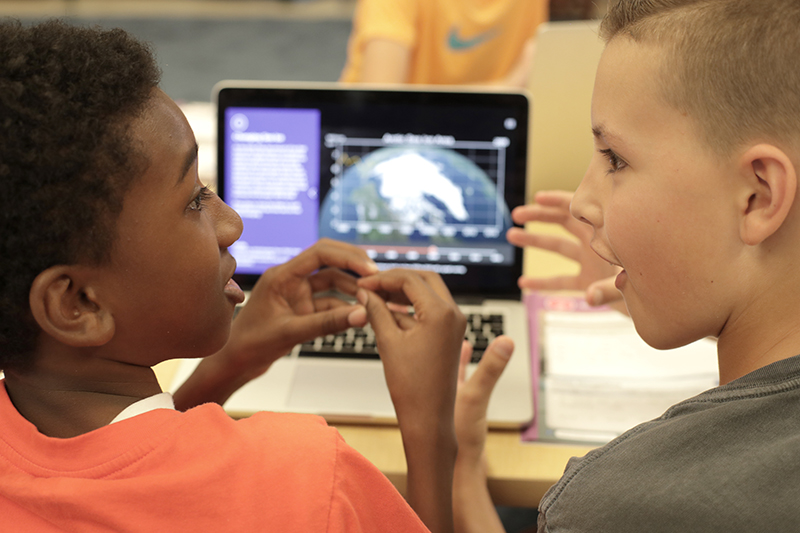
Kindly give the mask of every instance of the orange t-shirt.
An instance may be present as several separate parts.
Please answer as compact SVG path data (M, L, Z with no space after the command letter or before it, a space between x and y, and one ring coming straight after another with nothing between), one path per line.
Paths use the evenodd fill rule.
M411 56L408 82L418 84L465 84L486 82L504 78L515 65L526 42L534 35L539 24L548 19L548 0L358 0L353 21L353 28L348 45L348 59L340 78L344 82L360 82L364 46L371 40L378 38L397 42L410 48Z
M373 465L346 444L336 430L316 416L262 412L239 422L229 418L218 404L206 404L183 413L166 409L157 409L74 438L60 439L44 436L15 410L0 380L0 530L9 525L16 531L34 532L71 531L84 533L101 532L251 531L302 532L404 532L427 531L422 522L385 477Z

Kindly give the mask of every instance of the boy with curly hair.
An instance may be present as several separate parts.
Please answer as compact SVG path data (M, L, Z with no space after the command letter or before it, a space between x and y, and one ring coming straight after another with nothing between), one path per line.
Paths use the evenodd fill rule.
M800 440L800 211L797 174L800 167L800 4L794 0L613 0L600 30L607 44L597 71L591 111L596 153L571 203L571 213L591 230L586 241L598 256L620 271L614 281L641 338L658 349L674 348L705 337L717 337L720 386L673 406L657 419L637 426L605 446L570 461L561 480L544 496L539 509L539 532L658 531L736 532L795 531L800 520L800 462L796 461ZM455 504L463 531L497 531L486 525L493 511L474 502L488 499L478 460L458 466ZM549 215L539 206L536 217L554 216L562 202L553 201ZM479 457L482 444L478 440L470 456Z
M380 272L360 249L324 240L289 262L266 272L234 322L233 309L245 296L231 278L236 264L227 248L241 235L241 219L198 181L196 140L180 109L158 87L159 73L149 49L120 30L79 29L56 21L26 27L12 20L0 22L0 181L5 201L0 218L0 365L5 377L0 388L0 510L2 523L20 531L399 531L452 531L451 489L456 447L453 417L459 351L466 324L441 279L434 275L401 271ZM299 341L365 323L369 319L376 333L408 460L408 504L381 473L316 416L262 412L242 421L231 420L219 406L235 389L261 373ZM162 393L151 366L170 358L204 357L196 372L174 396ZM313 295L333 288L357 297L357 306ZM415 305L415 318L390 312L384 299Z

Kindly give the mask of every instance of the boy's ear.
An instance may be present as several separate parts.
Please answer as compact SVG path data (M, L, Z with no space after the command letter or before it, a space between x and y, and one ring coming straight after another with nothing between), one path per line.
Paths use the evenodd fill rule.
M739 168L745 180L746 207L741 221L740 236L747 245L756 245L762 242L776 232L786 219L793 205L797 191L797 170L792 161L782 149L772 145L761 144L750 147L741 157Z
M100 346L110 341L114 334L115 324L112 315L99 304L91 287L83 286L81 273L79 267L59 265L50 268L40 273L34 280L29 295L30 308L35 319L45 333L63 344L76 347Z

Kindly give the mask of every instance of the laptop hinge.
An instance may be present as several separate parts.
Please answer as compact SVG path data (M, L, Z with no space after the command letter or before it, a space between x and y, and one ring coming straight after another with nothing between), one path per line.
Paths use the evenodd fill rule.
M485 301L486 297L479 295L460 295L453 297L457 304L462 305L477 306L481 305Z

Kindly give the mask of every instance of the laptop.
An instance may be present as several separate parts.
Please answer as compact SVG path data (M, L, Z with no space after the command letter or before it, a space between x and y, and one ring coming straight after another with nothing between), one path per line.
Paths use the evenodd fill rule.
M516 282L522 270L522 251L508 244L504 235L511 225L510 210L524 202L530 101L524 92L484 92L457 88L405 87L384 88L322 83L276 83L228 81L216 85L218 166L217 188L221 198L238 212L244 221L244 234L230 249L238 264L235 279L247 292L265 269L288 260L324 236L359 246L383 269L398 267L433 270L441 275L473 328L466 337L475 344L476 361L487 343L501 332L514 338L516 351L492 395L487 413L492 427L520 427L531 421L533 412L527 314ZM266 374L245 385L226 402L225 409L233 416L245 416L261 410L320 414L330 422L397 423L378 354L371 348L373 337L370 328L350 330L342 335L312 340L279 359ZM173 389L189 375L197 361L184 361L178 371Z

